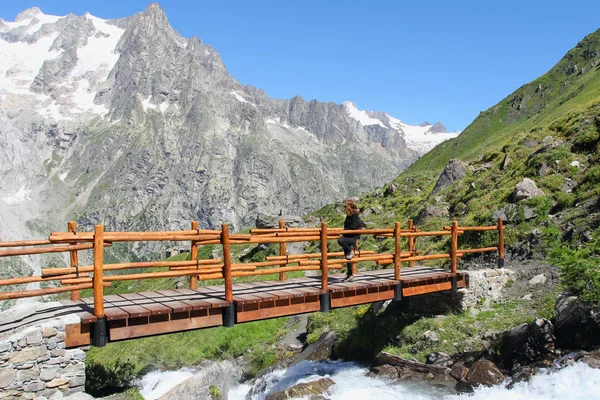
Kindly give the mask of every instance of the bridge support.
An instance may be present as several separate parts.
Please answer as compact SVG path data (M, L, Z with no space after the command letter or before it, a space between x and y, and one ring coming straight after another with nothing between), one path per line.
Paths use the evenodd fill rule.
M320 311L323 312L329 312L330 308L330 292L328 291L319 295L320 305Z
M451 278L452 289L451 289L454 294L457 291L458 287L458 278L456 274Z
M402 299L402 292L401 283L400 283L394 286L394 301L401 301Z
M498 268L500 269L504 268L504 260L505 262L504 258L498 258L497 263Z
M235 302L230 302L228 306L223 308L223 326L230 328L234 326L235 324L236 311Z
M93 325L91 344L96 347L104 347L107 343L108 338L107 337L107 332L106 317L99 317Z

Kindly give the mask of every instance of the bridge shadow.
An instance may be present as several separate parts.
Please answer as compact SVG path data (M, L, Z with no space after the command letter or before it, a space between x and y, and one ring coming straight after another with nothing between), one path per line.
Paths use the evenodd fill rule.
M350 331L345 338L340 341L335 348L334 352L334 356L348 361L356 361L366 363L371 363L381 351L389 345L398 344L398 334L406 327L414 323L425 316L408 312L408 301L397 302L392 300L383 312L378 313L376 305L372 304L364 315L358 319L358 325Z

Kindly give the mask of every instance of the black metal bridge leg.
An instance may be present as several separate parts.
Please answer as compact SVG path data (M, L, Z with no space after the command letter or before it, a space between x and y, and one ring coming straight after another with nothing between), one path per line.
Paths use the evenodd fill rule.
M401 301L402 299L402 292L401 283L400 283L394 286L394 301Z
M230 302L228 306L223 308L223 326L231 328L235 325L236 309L236 307L235 302Z
M93 346L98 347L104 347L107 343L107 336L108 338L107 332L106 317L99 317L93 325L91 342Z
M504 258L498 258L498 262L497 264L500 269L504 268L504 260L505 262Z
M320 305L320 311L323 312L329 312L330 308L330 292L328 291L319 295Z
M452 292L456 292L458 288L457 289L458 277L457 275L454 275L451 280L452 286Z

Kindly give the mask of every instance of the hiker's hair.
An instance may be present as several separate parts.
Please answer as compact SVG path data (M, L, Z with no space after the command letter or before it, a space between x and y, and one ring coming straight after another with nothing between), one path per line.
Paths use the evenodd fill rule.
M355 213L359 213L359 210L357 206L355 201L351 199L347 199L345 202L345 210L347 215L351 215Z

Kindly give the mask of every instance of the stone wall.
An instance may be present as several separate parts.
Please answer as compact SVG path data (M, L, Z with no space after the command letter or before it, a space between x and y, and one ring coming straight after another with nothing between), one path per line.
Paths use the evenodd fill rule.
M509 280L513 279L514 271L507 269L484 269L480 270L468 271L468 283L467 287L458 289L456 293L449 291L428 294L428 295L409 297L407 304L411 311L427 314L443 314L451 311L460 312L471 308L478 304L484 303L501 299L503 296L502 291Z
M55 319L25 329L12 335L0 338L0 398L5 399L21 398L30 399L43 396L49 398L59 392L66 396L78 392L83 392L85 383L85 352L81 349L65 349L65 320Z

